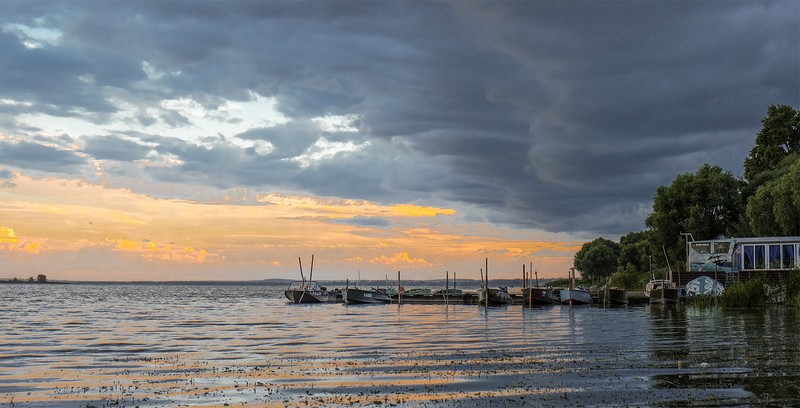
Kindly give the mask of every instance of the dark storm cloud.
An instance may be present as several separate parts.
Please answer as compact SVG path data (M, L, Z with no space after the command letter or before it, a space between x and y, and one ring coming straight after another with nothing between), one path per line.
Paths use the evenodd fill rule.
M11 143L0 141L0 161L3 165L12 166L27 170L42 171L69 174L77 174L81 169L81 167L87 164L86 160L78 156L72 151L63 150L28 142Z
M100 123L118 108L110 95L127 95L140 111L131 119L144 126L187 126L193 120L177 111L160 108L162 100L190 97L210 110L226 100L247 101L253 92L276 99L278 108L292 122L248 131L201 144L164 136L140 135L141 144L156 144L152 151L180 159L178 166L147 168L155 179L209 184L223 188L246 186L287 189L348 198L362 198L385 202L416 202L469 208L467 218L549 230L613 235L641 229L656 187L710 162L738 174L769 104L800 105L800 2L672 2L282 2L264 2L122 2L90 3L0 2L0 23L57 28L63 33L59 44L28 49L19 30L5 27L0 32L0 98L33 102L30 106L0 104L0 109L19 114L35 112L84 116ZM84 152L98 159L136 160L148 149L133 140L88 138ZM296 159L320 139L370 145L303 167ZM311 118L331 114L357 114L357 132L326 133ZM234 145L233 140L268 141L275 149L267 155Z
M146 158L148 153L152 150L152 148L141 144L112 135L107 136L98 136L85 139L85 146L83 150L86 153L97 159L105 160L132 161Z

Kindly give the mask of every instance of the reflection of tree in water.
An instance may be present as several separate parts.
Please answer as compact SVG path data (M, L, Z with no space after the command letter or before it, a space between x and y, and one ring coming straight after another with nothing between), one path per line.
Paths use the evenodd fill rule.
M681 311L655 310L651 309L654 338L654 358L675 359L681 362L681 369L675 373L653 376L657 381L656 388L716 389L721 390L741 389L753 394L748 402L756 405L795 406L800 399L800 389L796 386L800 378L800 343L796 340L800 332L800 311L792 308L761 308L755 309L685 308L681 319ZM671 335L666 334L674 326L681 327ZM683 347L685 351L681 354L679 341L684 341ZM674 336L681 340L669 339ZM679 323L670 325L670 321Z
M753 372L745 377L743 383L744 388L754 393L760 400L765 399L778 401L795 406L800 398L800 389L797 385L800 378L800 343L797 339L800 334L800 312L793 308L766 308L752 311L731 310L726 312L731 316L730 320L740 328L745 340L745 346L741 351L744 364L752 368Z
M690 348L687 339L688 333L686 309L681 305L650 305L649 309L651 317L651 328L653 336L653 340L651 346L654 359L667 361L671 367L676 360L683 360L688 356Z

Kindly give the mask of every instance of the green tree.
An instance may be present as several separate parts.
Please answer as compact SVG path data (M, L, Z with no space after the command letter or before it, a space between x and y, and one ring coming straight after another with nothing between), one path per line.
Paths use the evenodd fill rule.
M781 168L783 174L759 187L754 194L747 202L746 213L751 231L758 236L767 236L780 235L793 236L800 235L800 154L794 154L783 160Z
M738 180L729 172L724 172L720 167L705 164L695 173L685 173L678 176L670 186L662 186L658 188L654 199L653 212L646 218L646 225L652 229L652 243L659 247L663 245L669 254L670 262L676 265L685 263L685 246L681 233L686 232L691 233L695 239L711 239L721 236L730 236L734 234L744 209L741 193L742 182Z
M607 278L615 271L620 250L620 245L613 241L600 237L593 241L586 243L582 246L581 250L576 253L574 259L574 267L580 271L583 277L591 280Z
M744 175L748 182L754 185L752 191L765 182L761 176L766 173L777 168L785 157L791 154L800 152L800 112L787 105L769 105L767 115L762 121L762 129L758 132L755 143L744 163L745 170Z
M624 266L618 266L617 270L611 277L610 285L620 287L627 290L642 290L649 279L649 274L644 273L640 270L636 269L631 263Z
M645 272L649 270L648 256L654 253L653 243L651 238L653 234L650 230L636 232L631 232L625 235L620 238L620 254L617 261L617 270L621 271L630 267L634 270L640 272Z

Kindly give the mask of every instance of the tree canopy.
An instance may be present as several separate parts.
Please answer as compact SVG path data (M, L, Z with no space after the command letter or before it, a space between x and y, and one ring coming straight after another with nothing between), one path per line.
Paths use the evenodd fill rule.
M725 172L718 166L705 164L695 173L687 173L679 175L670 186L662 186L657 189L652 212L646 219L646 225L652 229L655 243L665 246L672 260L684 260L684 245L680 233L691 232L695 239L711 239L721 236L731 236L737 227L744 208L740 190L742 183L729 172Z
M604 238L600 237L591 242L586 243L582 246L581 250L576 253L574 260L574 265L581 273L583 277L592 280L606 278L614 272L617 266L617 261L620 251L620 244Z
M755 193L747 202L746 213L750 229L755 235L760 236L782 235L787 236L800 236L800 154L795 154L786 158L782 164L782 174L758 188Z
M759 176L778 167L784 158L794 153L800 153L800 111L786 105L769 105L767 115L762 121L762 128L757 134L755 143L744 163L745 170L744 177L750 183L763 184Z

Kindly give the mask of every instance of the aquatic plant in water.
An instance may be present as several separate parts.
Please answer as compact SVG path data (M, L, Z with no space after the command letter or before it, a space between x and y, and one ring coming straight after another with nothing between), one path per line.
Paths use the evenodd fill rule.
M718 304L724 307L734 307L745 308L762 307L766 305L769 294L768 288L763 277L757 277L757 278L737 283L727 288L723 294L718 298Z

